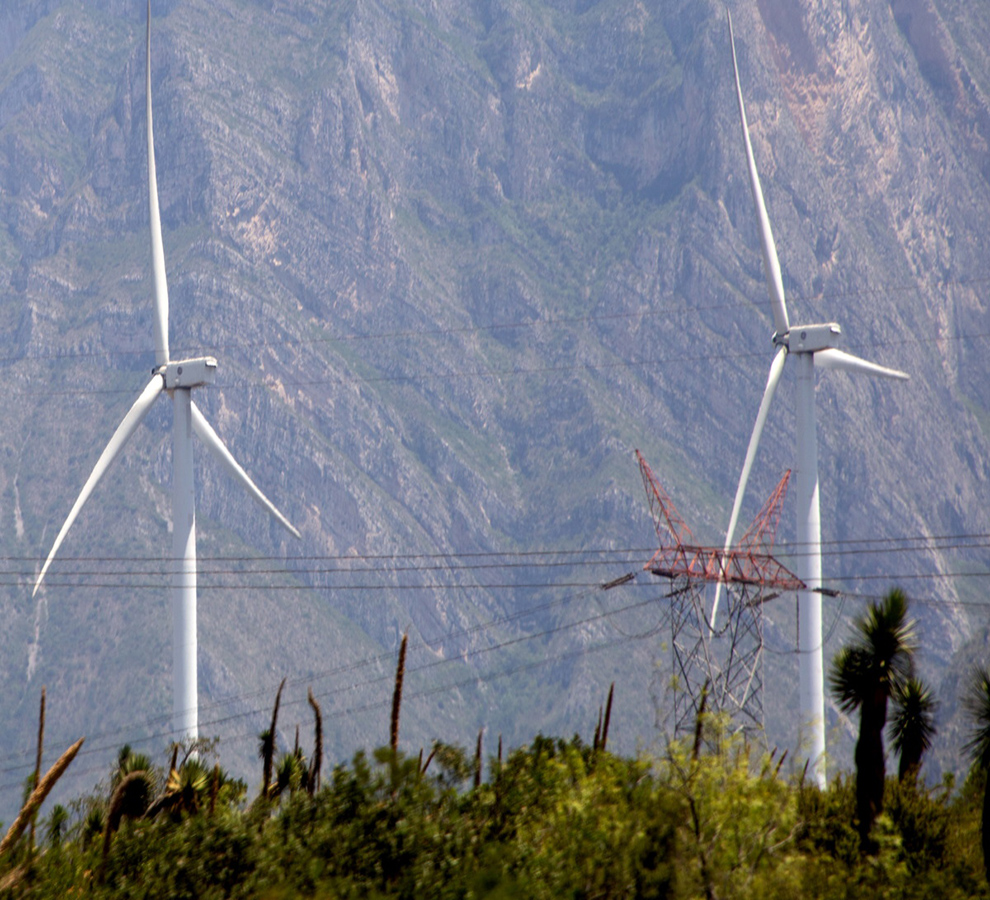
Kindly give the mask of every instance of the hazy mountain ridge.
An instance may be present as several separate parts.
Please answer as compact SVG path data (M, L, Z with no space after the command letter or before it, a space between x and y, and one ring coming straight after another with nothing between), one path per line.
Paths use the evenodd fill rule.
M217 387L196 397L238 459L305 534L297 546L202 456L197 457L201 555L276 557L260 580L278 591L201 591L203 702L258 689L239 709L264 707L283 673L305 678L392 648L403 629L428 640L559 597L552 588L412 589L394 584L605 581L625 570L457 570L468 552L648 547L652 533L631 448L641 446L701 541L719 543L770 357L770 321L739 135L723 10L718 4L486 2L347 2L319 14L305 3L173 2L155 6L152 61L156 136L174 351L215 352L222 363ZM986 484L986 440L976 421L988 408L983 227L989 213L986 13L946 2L765 3L732 5L753 142L780 253L793 321L839 320L851 350L911 372L907 387L824 373L817 388L824 533L827 540L990 533L980 490ZM143 6L24 2L0 18L0 278L8 283L0 351L14 396L3 408L0 535L5 554L40 562L88 471L151 367L144 135ZM154 571L133 590L57 587L57 574L79 568L63 561L39 605L29 602L30 562L2 601L10 623L1 663L11 751L29 744L38 685L48 683L54 721L68 736L168 713L169 623ZM442 720L465 743L481 723L523 739L537 729L587 730L609 680L619 680L618 741L650 740L652 659L666 659L656 642L636 641L498 681L414 700L407 719L411 742L436 737ZM64 549L64 555L162 559L168 551L170 417L161 406L87 506ZM308 592L298 586L333 584L332 561L290 564L296 575L279 576L281 556L446 554L440 573L379 571L366 576L389 588ZM825 557L828 576L983 570L985 557L947 552ZM464 676L534 663L617 633L601 621L471 659ZM751 516L793 457L793 413L786 387L769 422L746 506ZM446 657L581 618L599 608L589 596L433 647ZM966 608L919 604L931 672L943 668L974 632ZM341 717L336 753L384 738L385 712ZM920 597L975 600L982 581L919 582ZM789 601L769 611L780 646L794 635ZM657 612L625 613L624 633L644 633ZM377 682L340 710L383 698ZM847 583L867 594L885 589L883 580ZM794 534L788 509L780 537Z

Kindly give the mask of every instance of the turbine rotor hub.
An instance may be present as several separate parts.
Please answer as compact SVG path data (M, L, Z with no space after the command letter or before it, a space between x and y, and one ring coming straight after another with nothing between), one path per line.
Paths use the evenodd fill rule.
M793 326L784 335L774 334L773 341L776 346L785 345L791 353L812 353L827 349L837 349L841 342L841 328L838 323L828 323Z
M178 388L189 389L213 383L217 366L217 360L213 357L203 357L168 362L164 365L152 371L163 374L166 390L173 390Z

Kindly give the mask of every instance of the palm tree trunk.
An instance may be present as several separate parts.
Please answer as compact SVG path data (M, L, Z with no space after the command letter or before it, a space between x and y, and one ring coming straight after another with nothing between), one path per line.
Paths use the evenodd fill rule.
M882 812L885 775L885 762L882 736L886 721L886 696L879 691L876 696L864 699L861 709L860 734L855 748L856 778L856 804L862 850L870 849L869 835L876 818Z
M285 684L285 678L283 678L279 686L274 703L269 734L269 739L264 749L263 766L263 796L267 797L271 784L274 754L275 756L277 720L282 692Z
M605 714L600 743L600 750L605 751L608 737L612 708L614 692L614 682L612 682L610 688L607 699Z
M398 748L399 724L407 645L408 635L403 634L399 652L395 680L390 725L390 747L395 754Z
M36 766L34 772L33 785L37 786L40 778L43 753L44 732L45 722L46 692L45 685L41 690L37 747L36 760ZM35 841L37 813L31 819L29 838L29 848L33 852Z
M483 727L478 733L476 748L474 768L474 786L477 790L481 783L482 765L482 751Z
M981 840L985 871L988 881L990 881L990 771L985 771L986 774L981 826Z
M308 783L311 796L319 791L323 752L323 732L321 708L310 688L307 697L309 703L314 713L315 722L314 751L310 767Z
M913 739L904 741L901 751L898 773L898 780L903 783L918 775L924 751L920 741Z

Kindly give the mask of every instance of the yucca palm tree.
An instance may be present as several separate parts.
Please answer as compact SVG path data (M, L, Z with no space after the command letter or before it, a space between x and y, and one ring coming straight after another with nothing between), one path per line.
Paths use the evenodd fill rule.
M916 649L913 621L907 616L907 599L902 590L894 588L878 603L871 603L866 613L855 622L853 641L839 652L833 662L829 675L831 691L845 712L860 711L860 728L855 750L857 814L862 847L868 849L870 832L877 815L882 811L885 770L883 739L889 698L912 676L913 655Z
M893 750L900 756L898 777L901 782L916 775L920 769L922 757L930 748L935 734L934 715L937 704L930 689L920 678L912 677L896 690L894 695L895 707L890 730Z
M976 668L972 674L968 693L964 698L964 706L973 721L973 730L964 750L983 773L985 782L981 828L984 865L988 880L990 880L990 671L985 665Z

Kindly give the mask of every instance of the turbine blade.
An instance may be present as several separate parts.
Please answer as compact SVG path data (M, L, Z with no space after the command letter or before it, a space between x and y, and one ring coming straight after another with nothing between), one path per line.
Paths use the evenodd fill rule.
M787 347L780 345L770 367L767 382L754 427L748 446L734 500L725 542L723 557L731 550L743 498L752 466L772 400L780 380L787 354ZM718 582L709 623L714 630L721 591L721 582Z
M789 329L789 323L779 262L752 149L740 83L732 28L731 17L727 11L730 41L737 99L745 145L750 185L758 220L764 266L776 334L780 336L786 335Z
M910 376L906 373L870 362L838 349L830 348L814 352L814 358L815 364L830 369L842 370L900 380L909 380Z
M169 361L168 313L169 309L168 294L161 226L154 147L151 84L151 4L148 0L147 9L146 60L146 98L149 209L153 274L154 300L153 331L155 350L156 366L166 365Z
M261 491L246 473L223 443L196 405L191 404L193 430L200 439L230 473L264 509L297 538L301 538L301 534Z
M83 487L60 531L42 568L32 593L32 597L36 593L58 549L82 507L113 462L117 457L138 426L146 416L164 387L164 377L160 374L156 374L144 389L125 416L99 458Z

